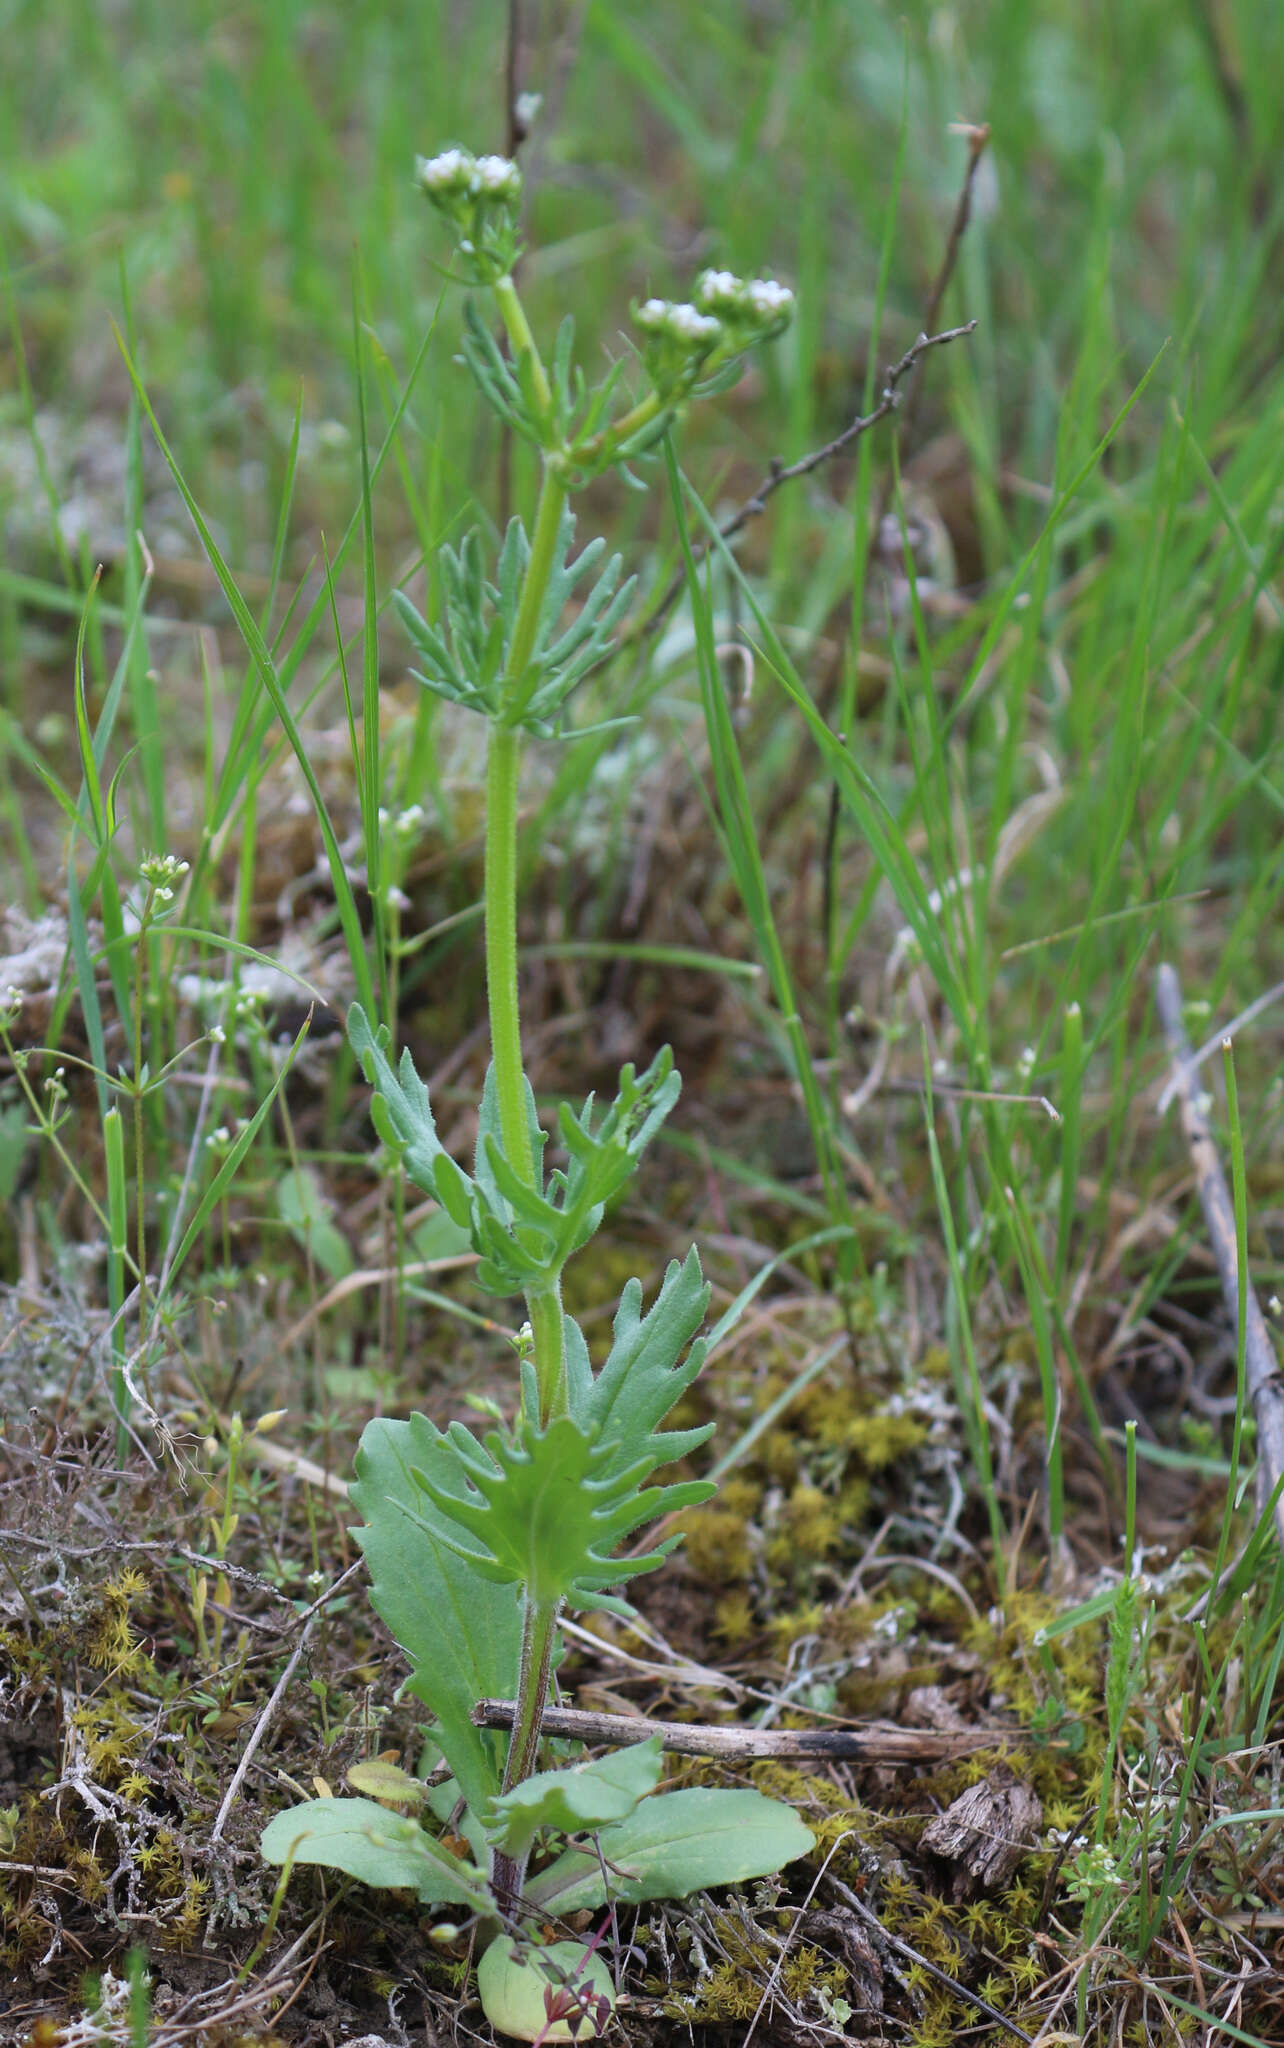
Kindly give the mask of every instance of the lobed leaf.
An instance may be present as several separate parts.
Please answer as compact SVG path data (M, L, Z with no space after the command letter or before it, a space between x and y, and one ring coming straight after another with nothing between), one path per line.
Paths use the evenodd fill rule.
M352 1499L365 1524L353 1531L370 1568L372 1603L405 1652L412 1666L411 1689L437 1717L436 1739L471 1808L479 1813L502 1783L503 1739L475 1728L468 1716L478 1698L515 1696L520 1661L521 1607L513 1585L481 1582L455 1548L456 1529L448 1514L427 1498L413 1475L416 1469L432 1470L442 1498L466 1494L468 1484L451 1444L426 1417L417 1414L402 1422L380 1417L366 1426L357 1454Z
M519 1584L540 1604L599 1605L602 1591L656 1567L673 1543L639 1557L620 1559L611 1554L620 1541L643 1523L706 1499L716 1490L709 1482L696 1481L639 1490L639 1483L658 1461L649 1451L630 1465L627 1448L616 1442L598 1445L571 1415L555 1417L543 1430L527 1417L510 1438L489 1432L483 1446L461 1422L452 1423L448 1440L458 1462L447 1474L440 1457L411 1475L446 1526L438 1525L440 1538L457 1558L490 1582ZM464 1489L442 1482L459 1475Z

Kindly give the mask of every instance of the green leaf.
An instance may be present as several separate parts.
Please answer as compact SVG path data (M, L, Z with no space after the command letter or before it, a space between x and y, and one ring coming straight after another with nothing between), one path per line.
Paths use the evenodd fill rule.
M373 1887L413 1888L422 1904L454 1903L488 1916L495 1909L483 1872L454 1855L412 1819L394 1813L368 1799L329 1798L306 1802L275 1816L264 1831L260 1850L268 1862L319 1865L339 1870Z
M657 1785L662 1767L661 1740L656 1736L593 1761L536 1774L491 1802L484 1818L488 1838L496 1848L515 1858L525 1857L540 1829L553 1828L566 1835L585 1832L626 1818Z
M712 1425L679 1432L657 1433L657 1426L701 1371L707 1349L703 1341L691 1342L704 1318L709 1295L694 1246L681 1264L671 1262L656 1300L644 1317L641 1313L642 1291L638 1279L626 1283L614 1322L612 1346L602 1370L593 1378L584 1340L576 1324L567 1318L567 1366L572 1411L596 1429L600 1442L618 1444L621 1458L650 1460L647 1470L685 1456L712 1435Z
M383 1801L422 1803L427 1795L427 1787L400 1767L383 1758L372 1758L357 1762L347 1771L346 1780L359 1794Z
M502 1785L503 1738L475 1728L468 1715L479 1697L515 1697L520 1659L521 1614L519 1597L511 1585L485 1583L456 1553L454 1525L426 1496L412 1475L414 1467L431 1467L442 1491L464 1491L467 1483L450 1444L426 1417L415 1415L401 1422L379 1417L367 1425L358 1449L351 1497L365 1524L353 1532L365 1553L371 1573L373 1606L406 1652L413 1669L411 1688L438 1718L437 1739L469 1805L478 1813Z
M521 1948L507 1935L491 1943L477 1969L477 1991L487 2018L497 2032L518 2040L554 2043L594 2040L608 2024L615 2005L615 1991L605 1960L576 1941L563 1941L535 1949Z
M772 1874L814 1847L814 1836L792 1809L753 1791L697 1788L669 1793L646 1801L628 1818L597 1833L595 1854L571 1848L527 1884L526 1901L541 1912L559 1916L604 1905L608 1898L617 1903L638 1903L659 1898L680 1898L700 1889Z
M428 1091L416 1073L408 1051L403 1053L399 1068L395 1071L389 1057L391 1038L387 1025L373 1030L364 1009L356 1003L349 1010L347 1022L349 1040L376 1095L372 1116L381 1139L400 1155L412 1180L429 1195L438 1194L434 1174L435 1161L443 1154L429 1100Z
M448 1443L457 1455L457 1466L444 1457L441 1439L413 1475L440 1518L442 1540L487 1581L520 1585L539 1603L552 1606L565 1599L580 1607L597 1605L600 1591L655 1568L666 1552L664 1546L640 1557L621 1559L610 1554L624 1537L644 1522L708 1498L715 1488L699 1481L639 1491L639 1481L656 1461L648 1455L630 1465L618 1444L598 1445L570 1415L557 1417L543 1430L526 1417L511 1438L489 1431L483 1446L461 1422L452 1423ZM456 1485L459 1475L466 1476L466 1489ZM465 1544L459 1531L475 1540Z

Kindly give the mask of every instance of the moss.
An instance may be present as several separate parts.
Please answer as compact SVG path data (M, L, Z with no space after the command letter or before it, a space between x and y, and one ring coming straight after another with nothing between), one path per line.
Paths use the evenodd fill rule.
M783 1573L829 1556L837 1545L841 1532L841 1520L831 1499L815 1486L800 1483L794 1489L782 1515L779 1531L768 1543L766 1555L769 1564Z
M719 1506L731 1513L749 1519L755 1515L762 1503L763 1489L761 1483L743 1474L734 1474L721 1485L717 1498Z
M718 1504L714 1503L688 1513L680 1522L685 1534L685 1552L690 1564L703 1580L716 1588L748 1581L752 1571L752 1558L749 1542L749 1525L745 1518Z
M714 1631L721 1641L733 1648L748 1642L758 1633L758 1624L750 1597L744 1593L730 1593L718 1602L714 1611Z

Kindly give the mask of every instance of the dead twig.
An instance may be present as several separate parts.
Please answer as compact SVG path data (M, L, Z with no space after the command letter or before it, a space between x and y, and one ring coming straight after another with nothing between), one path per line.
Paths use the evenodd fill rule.
M950 132L962 134L968 145L968 160L942 260L930 290L923 317L924 330L930 332L935 328L945 296L954 273L963 239L970 221L974 184L978 169L989 142L990 128L988 124L957 123ZM922 378L910 390L901 417L899 430L903 440L908 439L921 396Z
M981 1728L962 1730L923 1730L873 1723L859 1729L790 1731L737 1727L711 1727L653 1720L641 1715L605 1714L573 1709L547 1708L540 1725L543 1736L625 1746L658 1736L665 1751L732 1761L758 1761L766 1758L800 1760L842 1760L881 1764L911 1764L949 1759L1002 1742L1026 1740L1023 1731L1005 1728ZM471 1720L480 1728L511 1729L516 1703L507 1700L483 1699L471 1711Z
M1232 1199L1208 1121L1207 1100L1198 1084L1198 1070L1182 1022L1180 982L1173 966L1163 962L1157 975L1157 1004L1173 1067L1183 1126L1195 1172L1198 1192L1229 1315L1237 1324L1239 1313L1239 1280L1236 1232ZM1274 1523L1278 1539L1284 1548L1284 1499L1277 1493L1284 1470L1284 1382L1251 1280L1245 1290L1245 1364L1247 1389L1257 1427L1258 1449L1256 1492L1259 1515L1266 1511L1274 1495Z
M900 408L901 388L921 358L931 350L954 342L974 332L978 322L974 319L961 326L936 333L922 332L898 361L888 368L878 403L868 414L860 415L831 440L788 466L776 459L755 491L717 529L718 540L725 544L738 535L750 521L763 513L771 497L784 485L809 474L836 457ZM650 634L658 628L686 586L686 569L676 574L659 601L643 622L641 633ZM692 555L697 565L703 560L713 542L705 541L693 546Z

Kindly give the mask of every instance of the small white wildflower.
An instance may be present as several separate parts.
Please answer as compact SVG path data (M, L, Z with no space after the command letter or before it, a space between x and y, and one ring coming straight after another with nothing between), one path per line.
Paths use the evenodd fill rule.
M794 293L790 288L773 279L751 280L744 288L745 301L757 317L765 322L776 321L791 315L794 307Z
M408 834L418 831L425 821L424 807L418 803L414 803L402 810L397 819L398 831Z
M653 296L637 308L634 316L638 325L648 332L656 333L662 331L667 324L670 302Z
M739 310L745 289L743 280L730 271L709 269L699 275L694 288L694 299L701 308L714 311Z
M718 340L722 332L721 323L713 316L702 313L692 304L682 303L670 306L666 325L669 332L677 339L693 347L712 344Z
M527 91L518 95L514 104L514 113L518 124L523 131L529 131L537 118L544 98L541 94Z
M416 159L416 179L423 190L431 196L452 196L466 194L474 189L474 177L475 163L470 154L458 148L451 148L430 159L420 157Z
M172 900L174 886L189 869L189 862L167 853L148 853L141 858L139 870L142 880L155 890L162 900Z
M378 807L377 816L378 825L381 831L387 829L391 820L391 814L387 808L382 805Z
M522 181L520 168L514 161L498 155L488 155L477 159L475 166L475 188L491 199L513 201L520 196Z
M223 1026L216 1024L211 1027L208 1034L212 1042L217 1045L223 1045L226 1041L226 1033Z

